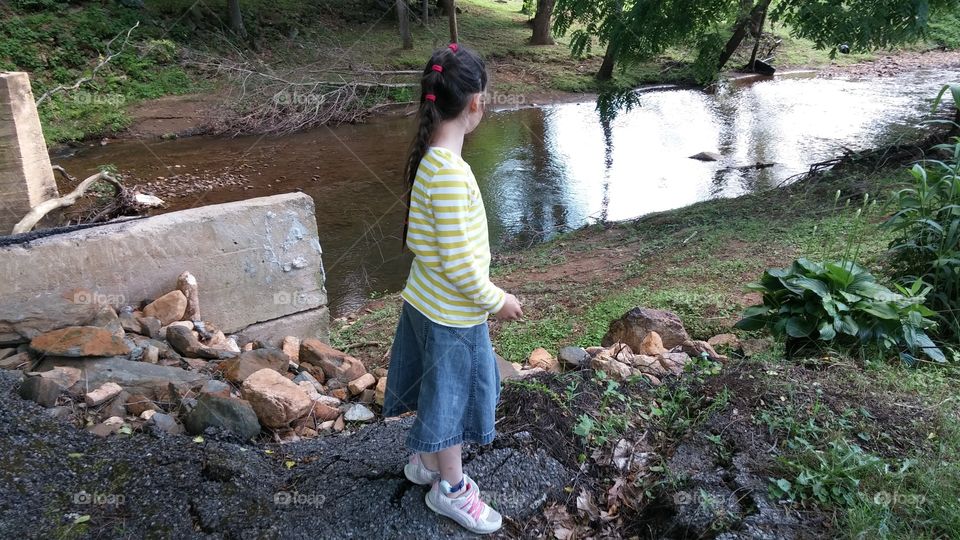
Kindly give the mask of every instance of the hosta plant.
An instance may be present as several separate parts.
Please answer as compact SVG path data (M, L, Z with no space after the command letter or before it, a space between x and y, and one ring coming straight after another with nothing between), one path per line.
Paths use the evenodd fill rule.
M945 361L944 355L925 332L936 324L930 317L937 315L923 305L928 289L919 280L909 289L897 286L899 292L894 292L877 282L873 275L861 267L849 261L819 263L801 258L785 269L770 269L764 273L759 283L749 284L748 288L762 293L762 304L748 308L736 326L745 330L767 329L775 336L803 340L828 342L854 347L876 343L882 350L896 350L904 360L913 363L921 355L939 362Z

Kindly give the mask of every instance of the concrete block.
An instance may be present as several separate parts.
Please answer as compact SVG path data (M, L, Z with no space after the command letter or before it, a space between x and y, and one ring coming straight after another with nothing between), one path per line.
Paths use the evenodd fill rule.
M176 289L177 277L187 269L198 279L201 317L216 324L227 334L239 332L255 324L250 333L277 330L278 336L317 333L326 337L328 321L323 266L312 198L302 193L292 193L208 206L44 236L24 234L25 241L0 244L0 345L25 341L42 332L70 324L84 324L95 316L101 305L136 305ZM281 318L302 313L288 323L295 327L289 329Z
M9 234L15 225L34 206L46 200L59 197L27 72L7 72L0 74L0 235Z

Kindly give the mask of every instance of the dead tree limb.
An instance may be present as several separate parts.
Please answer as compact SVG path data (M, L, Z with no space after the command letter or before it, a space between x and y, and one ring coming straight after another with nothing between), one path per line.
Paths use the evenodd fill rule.
M124 40L117 52L111 52L111 45L124 33L122 32L110 40L107 44L107 57L101 57L100 62L94 67L89 76L78 79L74 84L66 86L60 85L42 94L35 102L37 107L44 101L49 98L54 94L59 92L76 90L83 84L92 80L96 75L98 71L106 65L114 58L123 52L130 38L131 33L140 25L139 20L137 23L125 32Z

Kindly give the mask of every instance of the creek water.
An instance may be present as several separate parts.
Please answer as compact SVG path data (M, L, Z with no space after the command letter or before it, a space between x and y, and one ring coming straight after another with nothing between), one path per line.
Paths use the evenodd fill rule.
M463 153L478 178L487 208L493 249L528 245L564 231L598 221L627 219L719 197L730 197L774 187L807 170L810 164L836 156L845 148L864 149L915 136L940 85L960 79L959 70L924 70L891 77L850 80L796 74L758 81L724 83L715 92L666 88L640 93L638 106L602 122L595 102L567 103L489 112L475 133L468 136ZM77 176L85 176L110 163L134 182L188 173L207 178L242 175L243 183L177 197L166 196L169 211L299 190L314 197L332 313L339 314L357 308L375 292L400 290L405 282L410 260L399 248L404 212L402 165L413 127L411 118L392 117L363 124L317 129L280 137L249 136L234 138L197 137L165 141L125 141L81 149L73 155L52 160ZM708 150L722 155L717 162L699 162L688 157ZM774 165L760 169L741 168L759 163Z

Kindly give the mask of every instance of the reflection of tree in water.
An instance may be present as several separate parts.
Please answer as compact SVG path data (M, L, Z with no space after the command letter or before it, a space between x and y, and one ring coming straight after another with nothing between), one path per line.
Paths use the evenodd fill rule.
M597 216L598 222L606 222L608 218L609 205L610 201L609 195L613 162L613 132L612 123L621 112L627 112L640 105L640 94L632 89L603 90L598 96L596 105L604 139L604 179L603 177L601 208Z

